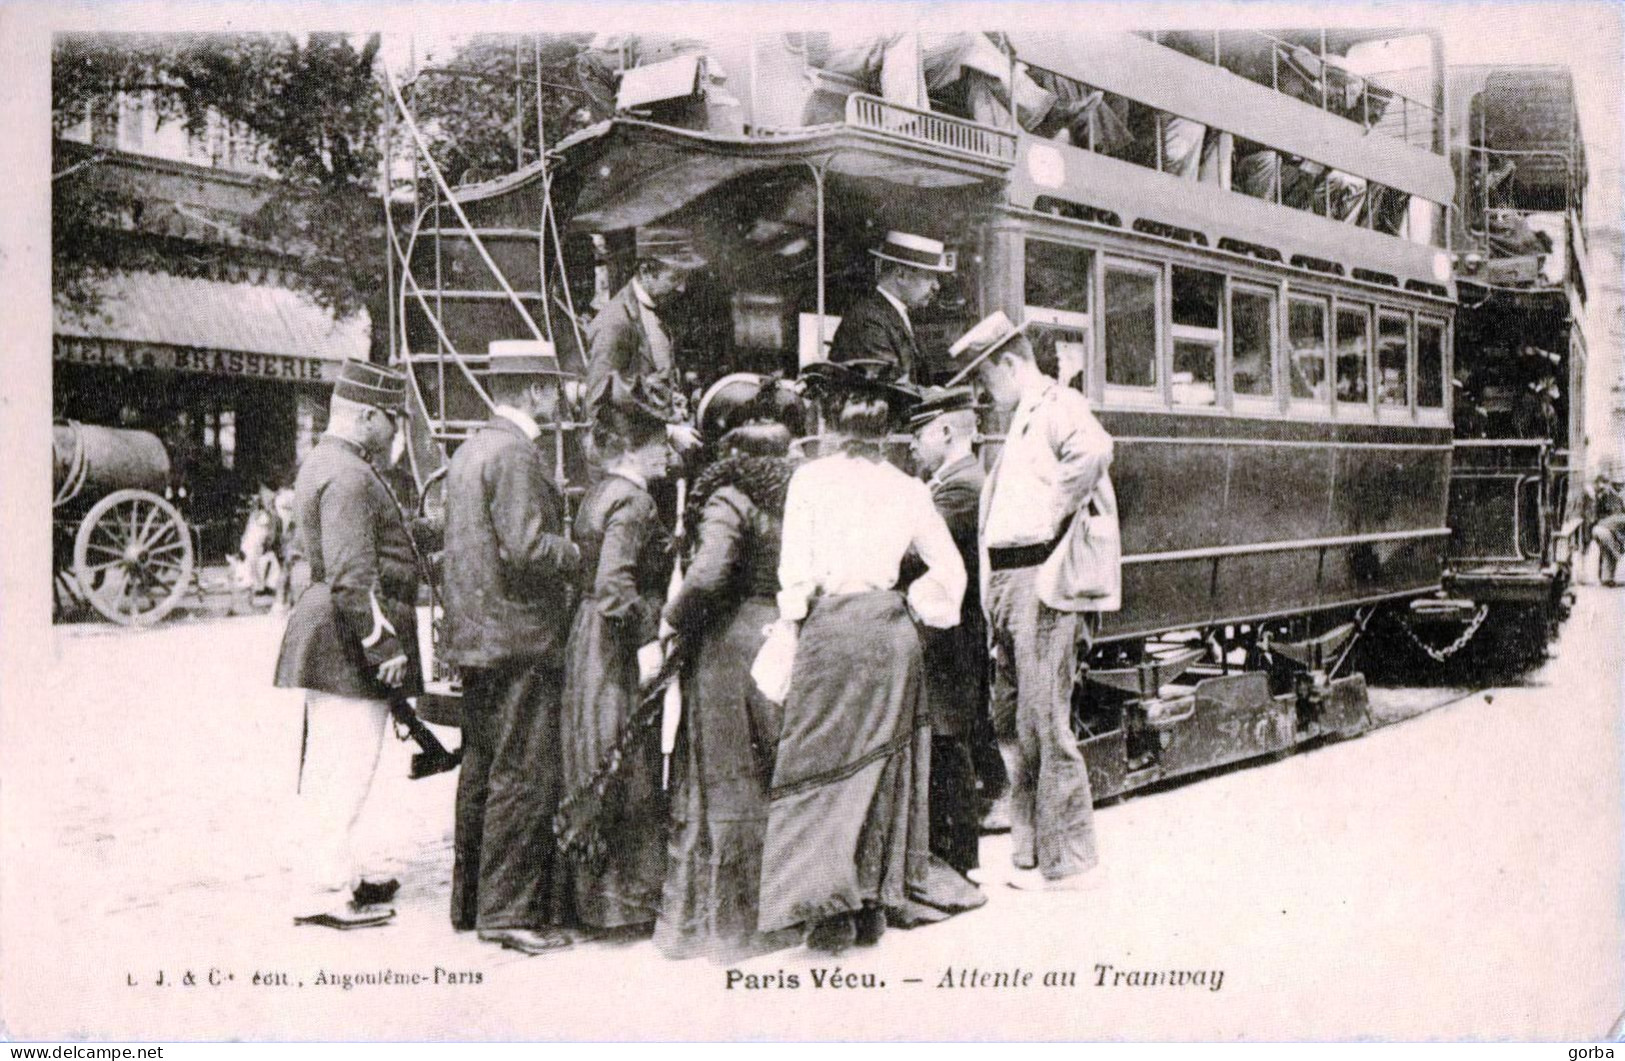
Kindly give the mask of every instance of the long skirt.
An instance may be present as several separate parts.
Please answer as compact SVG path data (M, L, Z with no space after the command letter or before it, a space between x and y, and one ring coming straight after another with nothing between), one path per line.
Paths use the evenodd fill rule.
M636 645L627 644L620 624L606 620L589 600L577 612L568 645L566 677L561 718L562 774L567 801L580 801L598 778L603 789L588 800L603 843L588 857L573 860L573 889L577 918L585 925L601 930L653 924L658 913L665 862L665 810L662 792L658 718L623 749L608 784L601 784L614 750L639 705Z
M819 598L801 629L775 762L764 851L758 929L772 931L878 905L893 924L908 925L933 921L986 902L979 890L929 853L928 789L930 734L924 715L921 645L901 594L888 590Z
M661 913L653 941L666 957L679 958L707 955L723 959L744 951L756 928L762 849L768 814L768 795L781 712L758 693L748 672L763 641L762 628L777 618L777 608L770 599L754 598L743 602L728 621L707 631L683 677L683 722L673 760L673 784L667 868Z

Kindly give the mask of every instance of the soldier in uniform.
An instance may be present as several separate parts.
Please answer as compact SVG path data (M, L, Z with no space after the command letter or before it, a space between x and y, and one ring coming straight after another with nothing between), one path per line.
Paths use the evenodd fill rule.
M829 357L832 362L882 361L894 366L896 382L925 384L930 381L929 368L917 344L909 312L926 306L939 288L939 275L953 272L941 241L897 231L888 232L882 245L868 252L879 260L876 287L848 308L832 340Z
M930 844L932 852L962 872L977 868L981 811L978 789L978 764L996 764L984 782L986 798L996 797L1006 783L989 716L989 664L986 626L979 593L978 506L985 475L973 448L977 427L974 392L968 387L929 391L910 418L916 473L926 478L934 505L947 525L967 571L967 588L961 605L959 625L944 629L925 629L923 640L928 704L932 733L930 780Z
M422 692L415 619L419 571L414 543L401 509L372 463L388 455L404 410L405 378L399 371L357 360L343 363L331 398L329 428L300 466L295 485L296 523L311 581L291 611L276 670L276 686L306 690L299 792L301 881L294 911L295 921L344 928L383 924L395 915L387 905L399 884L363 879L349 844L372 783L390 713L390 700Z

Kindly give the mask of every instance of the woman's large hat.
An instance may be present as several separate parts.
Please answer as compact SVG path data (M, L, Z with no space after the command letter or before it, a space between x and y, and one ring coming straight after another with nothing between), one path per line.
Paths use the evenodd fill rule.
M872 249L868 252L879 259L895 262L926 271L942 273L952 273L955 267L950 264L945 246L941 241L900 231L894 230L888 232L880 247Z
M808 411L793 384L776 375L741 372L722 377L707 390L699 402L697 419L700 432L706 439L720 439L733 429L752 424L781 424L795 436L804 435L809 418Z
M894 363L876 360L854 360L840 363L825 361L815 362L803 368L800 378L803 389L814 397L823 400L860 396L882 398L888 402L894 415L900 415L922 400L919 391L894 381L897 369Z

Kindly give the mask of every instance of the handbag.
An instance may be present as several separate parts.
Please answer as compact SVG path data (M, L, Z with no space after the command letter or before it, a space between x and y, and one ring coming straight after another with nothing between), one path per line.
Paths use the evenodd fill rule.
M783 705L788 695L799 635L799 624L785 620L777 620L764 628L764 640L754 660L750 673L752 679L762 696L773 704Z

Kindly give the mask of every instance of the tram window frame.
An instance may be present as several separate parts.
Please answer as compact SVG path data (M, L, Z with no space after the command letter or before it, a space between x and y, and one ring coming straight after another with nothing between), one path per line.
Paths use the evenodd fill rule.
M1373 345L1373 363L1371 368L1372 394L1379 416L1391 418L1411 418L1414 407L1415 355L1415 330L1411 312L1379 306L1376 315L1375 341ZM1404 396L1401 402L1383 401L1382 390L1384 324L1396 322L1403 326L1405 345L1403 365L1404 377Z
M1286 378L1285 396L1289 407L1294 412L1322 417L1330 413L1335 397L1335 366L1333 356L1333 319L1332 301L1329 297L1316 293L1289 290L1286 300L1284 327L1283 371ZM1294 342L1293 311L1302 305L1318 311L1320 322L1321 397L1298 395L1294 385L1297 378L1298 350Z
M1099 268L1100 286L1098 338L1100 373L1104 398L1108 402L1139 406L1158 406L1166 404L1165 334L1164 323L1167 316L1167 287L1164 279L1165 263L1107 255ZM1111 315L1107 291L1113 272L1152 282L1154 304L1150 315L1152 348L1150 362L1153 376L1149 384L1114 383L1110 377L1111 349L1108 333Z
M1359 412L1363 419L1373 419L1375 390L1373 383L1374 341L1374 304L1339 300L1334 301L1333 312L1334 325L1331 352L1333 373L1331 379L1334 406L1339 416L1351 416ZM1358 401L1344 400L1338 393L1337 387L1341 379L1339 362L1344 334L1343 321L1344 314L1357 314L1362 318L1364 347L1363 356L1365 397Z
M1224 412L1226 404L1225 380L1227 369L1228 296L1230 276L1225 272L1172 262L1169 269L1168 290L1168 382L1169 404L1183 412L1207 413ZM1208 402L1182 401L1176 388L1182 385L1174 377L1181 345L1206 348L1212 359L1211 398ZM1181 272L1213 278L1215 288L1213 305L1215 324L1211 326L1179 322L1176 318Z
M1082 343L1083 349L1077 369L1081 374L1078 389L1089 395L1096 375L1094 356L1096 345L1093 308L1096 303L1096 264L1100 256L1096 248L1038 237L1024 236L1022 240L1022 264L1021 287L1023 298L1023 319L1038 346L1041 334ZM1037 304L1031 301L1034 292L1030 284L1033 245L1043 245L1078 256L1084 261L1078 285L1083 294L1084 310ZM1072 376L1057 363L1057 378L1064 384Z
M1272 413L1279 411L1281 394L1280 378L1281 346L1279 330L1280 301L1278 288L1255 283L1233 281L1227 294L1226 305L1227 311L1225 385L1235 412ZM1238 315L1236 303L1239 298L1258 298L1265 302L1264 320L1267 327L1268 351L1267 393L1242 393L1236 388L1235 371L1237 363Z
M1419 417L1435 416L1444 421L1449 411L1450 383L1450 330L1447 319L1418 313L1416 317L1414 345L1415 370L1413 374L1413 393L1415 397L1415 406ZM1424 404L1422 398L1422 328L1432 328L1437 330L1439 337L1438 382L1439 388L1437 404Z

